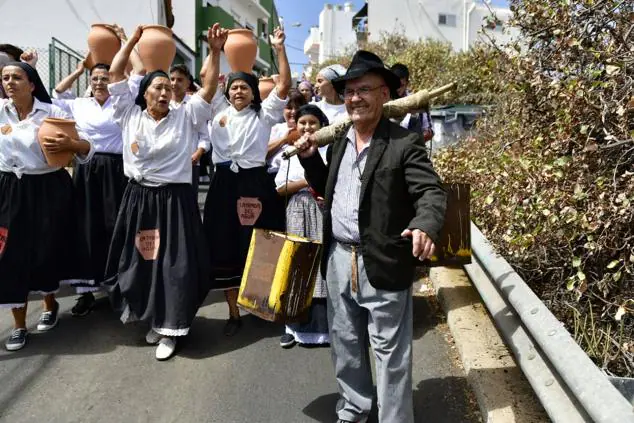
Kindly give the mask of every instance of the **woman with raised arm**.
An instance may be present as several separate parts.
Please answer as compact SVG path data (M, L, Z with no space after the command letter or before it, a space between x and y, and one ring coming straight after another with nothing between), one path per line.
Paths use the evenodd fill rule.
M48 117L66 119L71 117L53 104L34 66L36 54L25 53L22 60L31 61L33 66L22 62L10 62L2 68L2 87L9 99L0 99L0 307L12 309L14 321L14 328L5 345L7 350L15 351L25 347L27 335L26 319L27 309L27 297L31 291L44 295L44 311L41 315L37 327L38 331L47 331L57 326L59 306L55 298L55 293L59 288L60 280L72 277L72 234L74 229L72 180L65 168L51 166L46 161L42 148L49 153L72 152L76 160L84 163L91 159L93 151L89 138L78 129L79 139L74 139L60 132L54 137L47 137L41 147L38 141L38 131L44 120Z
M123 169L123 144L121 128L114 122L114 108L107 86L109 82L109 65L100 63L94 65L90 70L90 97L75 97L70 89L77 79L84 73L86 60L78 64L77 69L57 85L53 93L53 104L70 114L82 131L89 135L93 142L95 154L92 160L85 164L75 164L73 178L78 226L77 243L81 259L77 261L78 279L61 282L72 284L80 295L71 311L73 316L85 316L91 311L95 303L94 292L99 290L104 277L108 251L121 201L127 182ZM128 82L133 95L137 94L144 70L143 64L134 50L129 58L134 68ZM127 39L122 29L115 25L114 27L122 42Z
M240 329L242 323L237 305L237 298L248 251L253 227L282 230L275 188L267 174L266 162L268 145L272 127L282 120L287 96L291 86L290 69L284 45L285 33L278 27L271 38L272 45L277 55L279 70L279 78L273 91L265 100L261 101L258 88L258 79L251 73L233 72L227 78L225 95L231 105L215 116L211 127L212 159L216 169L205 204L204 224L211 252L212 273L215 279L213 288L225 290L225 295L229 308L229 318L224 331L225 335L232 336Z
M211 100L216 90L220 51L228 32L215 25L208 32L208 42L212 57L201 89L183 106L175 109L170 108L172 90L169 75L160 69L144 76L137 97L133 96L125 79L124 70L130 53L139 40L143 30L140 26L115 57L111 69L109 90L112 98L115 122L122 128L124 172L130 180L124 193L111 244L106 269L106 281L113 304L121 313L121 320L125 323L140 320L150 322L151 328L145 338L148 343L157 344L156 359L165 360L174 355L177 337L187 335L194 317L209 289L209 257L203 232L199 210L192 191L191 141L212 116Z

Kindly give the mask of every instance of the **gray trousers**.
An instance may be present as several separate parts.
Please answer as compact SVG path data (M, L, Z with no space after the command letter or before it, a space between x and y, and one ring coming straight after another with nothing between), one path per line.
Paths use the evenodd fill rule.
M412 366L413 305L411 288L403 291L388 291L376 289L369 283L360 251L357 258L358 282L352 287L353 251L349 246L334 242L329 253L326 280L328 291L328 316L332 356L341 397L337 405L338 418L353 422L364 422L372 408L373 386L368 340L373 349L376 366L376 379L379 413L379 422L384 423L413 423Z

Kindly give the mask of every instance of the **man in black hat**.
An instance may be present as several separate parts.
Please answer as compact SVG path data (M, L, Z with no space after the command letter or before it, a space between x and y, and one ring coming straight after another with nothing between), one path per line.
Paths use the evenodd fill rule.
M326 165L317 150L314 138L306 136L296 143L310 186L325 198L323 226L324 251L321 270L328 286L328 315L334 366L341 396L337 406L339 423L365 421L371 409L373 394L371 367L367 344L369 340L374 350L380 423L413 423L412 378L412 285L416 263L431 257L444 222L446 195L426 153L422 136L403 128L382 116L382 108L400 86L399 78L384 66L380 58L368 51L358 51L345 75L332 81L336 90L343 95L346 107L353 124L348 132L328 148Z

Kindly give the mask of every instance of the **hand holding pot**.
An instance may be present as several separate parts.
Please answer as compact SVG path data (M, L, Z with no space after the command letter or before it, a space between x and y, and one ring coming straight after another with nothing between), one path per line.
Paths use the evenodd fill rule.
M49 153L74 152L78 152L77 142L68 135L61 132L57 132L55 137L48 136L44 137L44 141L41 146Z
M274 31L273 35L270 36L270 40L272 45L274 49L278 51L284 47L284 43L286 38L286 36L283 30L279 27L277 27Z
M224 45L227 39L229 31L226 29L220 27L220 24L216 23L208 30L208 36L207 34L209 48L216 52L220 51Z
M116 23L112 25L112 28L121 41L123 42L127 41L127 37L123 28L117 24Z
M136 28L134 33L130 39L130 41L134 44L138 43L143 33L143 29L144 29L142 25L140 25Z

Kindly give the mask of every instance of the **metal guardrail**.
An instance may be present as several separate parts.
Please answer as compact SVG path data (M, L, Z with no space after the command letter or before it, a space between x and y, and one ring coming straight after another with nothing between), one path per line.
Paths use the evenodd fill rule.
M49 68L48 72L49 78L49 92L52 93L56 85L63 79L74 71L79 63L84 60L84 56L53 36L49 45ZM85 70L83 74L73 86L76 97L82 97L89 86L89 72Z
M499 256L477 227L472 222L471 239L474 262L465 269L489 310L507 344L512 350L521 368L552 421L559 423L593 422L600 423L634 423L634 411L632 406L578 345L560 322L505 260Z

